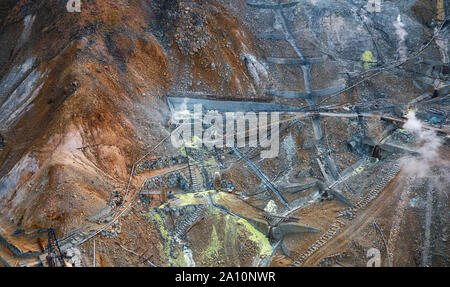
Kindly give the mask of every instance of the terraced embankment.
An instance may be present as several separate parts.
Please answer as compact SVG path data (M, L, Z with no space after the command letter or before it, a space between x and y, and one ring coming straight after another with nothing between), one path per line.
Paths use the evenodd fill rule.
M294 262L294 266L302 265L305 266L314 266L318 264L321 259L333 253L337 253L342 250L349 241L358 236L358 232L372 221L382 209L392 196L399 185L397 175L401 169L398 163L394 163L387 174L378 185L365 196L356 203L354 208L345 208L341 211L350 211L352 219L347 221L343 218L338 219L333 223L328 231L323 235L305 252Z

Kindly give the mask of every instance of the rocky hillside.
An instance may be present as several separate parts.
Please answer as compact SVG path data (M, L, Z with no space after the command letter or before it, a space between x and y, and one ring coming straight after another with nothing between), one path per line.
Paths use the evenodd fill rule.
M273 103L301 107L309 105L304 99L289 99L273 96L271 90L302 91L306 89L299 65L280 65L266 58L271 57L296 58L298 52L286 41L280 40L288 24L297 44L308 58L322 58L325 62L311 66L311 84L314 91L342 85L345 89L330 97L320 98L318 104L324 107L392 108L392 116L401 117L403 105L424 99L442 98L448 95L448 3L432 0L383 1L380 12L369 12L365 0L346 1L309 0L287 9L282 19L270 9L258 9L238 0L170 0L158 1L140 0L118 1L82 0L81 13L67 11L65 1L53 0L17 1L0 2L0 177L0 217L18 229L31 232L55 228L60 239L80 228L98 229L117 215L121 208L133 204L149 177L165 173L170 167L149 168L135 163L154 158L180 155L169 142L159 145L170 133L170 112L167 103L167 96ZM159 265L190 265L191 261L172 256L167 246L177 244L177 230L168 233L166 223L182 217L188 197L180 195L181 202L172 203L178 215L173 215L164 204L172 204L167 196L155 197L146 206L142 197L135 213L126 217L127 226L121 234L103 233L107 251L99 255L100 265L147 265L145 260L123 259L135 257L124 246L137 236L142 239L142 252L148 249L147 260ZM217 207L200 214L198 210L210 198L202 193L205 202L194 202L194 216L187 219L207 218L193 229L192 238L213 238L192 249L196 265L214 265L220 253L230 254L220 265L269 265L273 245L257 230L246 221L232 220ZM310 120L292 130L286 129L281 140L282 155L257 163L268 177L281 187L301 172L312 178L321 177ZM350 138L357 133L358 124L332 118L326 121L324 129L328 148L334 152L337 169L342 172L360 159L361 154L349 148ZM264 190L262 182L244 164L223 170L222 178L230 181L236 196L247 196ZM375 119L365 122L368 134L374 138L382 136L386 125ZM242 209L237 198L226 200L232 213ZM239 226L240 233L232 236L215 228ZM239 256L239 242L246 242L248 254ZM324 218L323 223L309 224L325 231L329 220ZM267 202L259 198L254 204L264 208ZM107 237L121 238L117 246ZM297 249L292 256L299 256L301 252ZM262 260L255 263L255 253ZM91 252L89 245L83 254ZM201 230L209 233L202 237Z

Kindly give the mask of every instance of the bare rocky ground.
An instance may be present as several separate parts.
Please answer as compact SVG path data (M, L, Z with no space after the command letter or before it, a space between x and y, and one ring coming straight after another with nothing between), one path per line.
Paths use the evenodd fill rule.
M394 246L392 266L448 266L448 139L448 8L444 1L382 1L381 12L367 12L366 1L305 1L284 10L282 19L269 9L257 9L237 0L191 1L82 1L82 13L68 13L62 1L3 1L0 5L0 229L0 265L40 264L37 253L47 253L47 231L54 228L68 262L89 266L264 266L366 266L368 248L379 248L384 266L389 264L385 241ZM260 149L245 148L240 150L282 193L298 209L286 210L258 176L230 150L176 149L168 142L170 113L167 96L273 103L309 108L305 99L289 99L273 96L269 90L306 91L302 68L297 65L280 65L269 61L267 57L298 58L295 49L284 40L266 39L268 34L285 35L287 23L297 45L307 58L323 57L325 61L311 67L311 87L317 90L343 85L348 89L331 97L319 98L317 104L322 112L380 113L391 118L322 116L319 121L323 137L318 141L310 115L293 124L287 120L281 126L279 157L261 160ZM409 154L420 142L402 129L406 111L414 108L420 121L439 130L439 156L423 168L431 180L406 172L404 162L399 175L389 180L366 206L355 211L355 217L345 211L368 195L388 174L393 163ZM327 183L317 159L331 175L333 168L326 155L334 161L339 179L353 175L335 186L348 201L344 201L323 186ZM314 246L337 219L345 223L337 234L316 251ZM289 186L312 182L320 182L300 192L289 192ZM264 211L269 203L277 209L271 217ZM298 259L311 248L315 251L303 261ZM295 223L282 221L274 216L294 218Z

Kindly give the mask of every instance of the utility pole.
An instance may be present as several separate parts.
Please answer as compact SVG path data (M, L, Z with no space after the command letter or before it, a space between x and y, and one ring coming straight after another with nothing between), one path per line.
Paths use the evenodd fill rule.
M96 267L96 240L94 237L93 244L93 261L92 266L95 267Z

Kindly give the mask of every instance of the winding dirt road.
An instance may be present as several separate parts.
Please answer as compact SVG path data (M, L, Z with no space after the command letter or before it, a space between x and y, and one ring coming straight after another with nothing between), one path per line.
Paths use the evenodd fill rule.
M358 210L357 217L353 220L347 223L342 232L328 242L313 254L302 262L301 266L317 266L322 259L332 254L339 253L344 249L348 242L359 236L360 232L369 224L370 224L383 209L392 199L394 194L400 191L403 186L404 188L405 180L400 171L396 176L385 188L378 196L375 200L370 203L368 207Z

